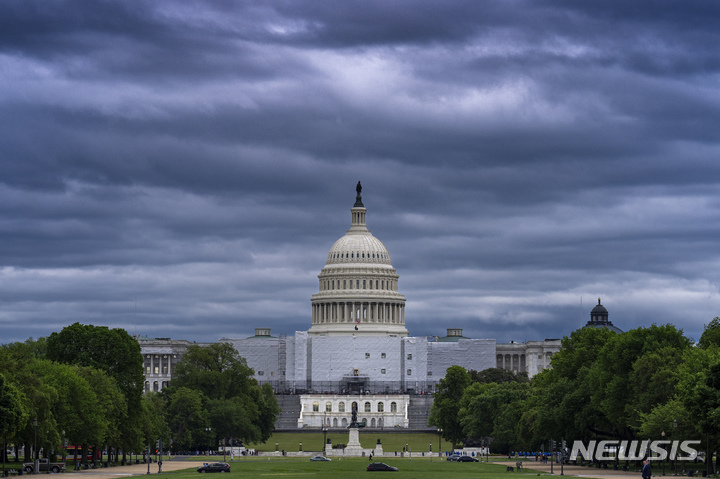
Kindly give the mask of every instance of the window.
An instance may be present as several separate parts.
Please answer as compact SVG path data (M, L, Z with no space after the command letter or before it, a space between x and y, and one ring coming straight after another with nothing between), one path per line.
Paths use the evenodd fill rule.
M396 413L397 411L397 403L395 402L391 402L390 409L391 412Z
M331 402L326 402L325 409L326 412L332 412L332 406Z
M264 376L264 371L258 371L258 376Z
M407 374L408 376L412 375L412 370L410 369L407 370Z
M359 370L358 368L354 368L353 371L353 375L355 376L359 376Z
M347 288L346 281L347 280L343 280L343 289L346 289Z
M381 353L381 358L384 359L386 358L386 353Z
M157 374L155 375L159 374L159 366L155 366L154 369L154 374Z
M386 369L382 368L384 369L381 369L381 374L386 374Z
M411 354L407 354L407 358L408 360L412 360L412 354L410 353Z
M338 411L342 413L346 412L345 411L345 404L344 402L340 402L338 405Z
M363 289L366 289L366 280L363 280Z
M370 353L365 353L365 358L368 359L370 358Z
M380 412L384 412L384 404L383 402L379 402L377 406L377 411Z
M371 412L371 403L369 402L365 402L364 405L364 412Z
M356 289L359 289L360 288L359 283L360 285L359 280L360 279L356 280Z
M151 366L147 366L146 369L146 374L151 374Z
M427 375L430 376L432 376L432 371L428 371Z
M167 375L168 371L168 367L167 366L163 366L162 371L163 369L163 374L166 375Z
M317 402L313 402L312 407L313 412L319 412L319 403Z

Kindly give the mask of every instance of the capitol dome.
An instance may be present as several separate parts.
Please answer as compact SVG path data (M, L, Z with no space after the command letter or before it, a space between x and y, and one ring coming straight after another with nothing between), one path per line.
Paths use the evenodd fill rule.
M325 266L319 275L319 292L312 296L312 325L308 333L316 335L367 335L408 336L404 317L405 297L397 292L398 276L392 265L390 255L384 244L366 228L366 209L362 203L361 186L358 181L356 201L351 211L352 220L350 229L334 243L328 254Z

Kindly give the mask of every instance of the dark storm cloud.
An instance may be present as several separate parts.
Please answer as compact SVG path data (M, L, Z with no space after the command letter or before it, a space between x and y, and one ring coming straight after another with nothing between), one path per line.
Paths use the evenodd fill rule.
M719 148L720 7L713 2L545 2L285 2L2 2L0 13L0 342L43 336L75 321L118 326L147 335L204 340L251 334L254 327L270 325L276 335L309 328L309 302L330 246L348 228L356 181L363 181L369 228L389 247L407 302L408 327L412 335L444 335L446 327L463 327L466 336L523 341L563 336L582 324L600 295L617 326L626 329L655 322L674 322L697 339L704 324L718 314Z

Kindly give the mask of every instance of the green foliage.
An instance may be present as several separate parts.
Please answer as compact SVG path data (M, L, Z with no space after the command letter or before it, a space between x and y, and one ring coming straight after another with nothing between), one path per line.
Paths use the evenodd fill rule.
M459 366L452 366L447 369L445 377L439 381L434 396L434 400L430 412L428 423L442 430L442 434L443 438L451 442L454 448L463 434L463 428L459 418L460 406L460 401L464 394L465 390L470 384L470 375L465 369Z
M215 343L203 348L196 345L190 346L184 355L182 361L177 365L172 385L176 387L185 387L197 390L201 392L210 399L221 399L246 395L258 383L253 379L254 372L230 343Z
M481 371L470 370L471 382L485 384L490 383L494 383L498 384L511 382L526 383L530 382L527 372L518 372L497 368L489 368Z
M206 347L190 346L175 370L176 376L173 380L169 389L169 404L166 414L174 435L178 430L176 426L184 420L176 417L177 412L171 406L176 398L176 392L183 388L199 393L203 399L202 406L205 412L206 424L198 427L204 430L208 427L212 429L212 443L217 444L224 439L231 438L239 439L245 442L254 442L267 440L272 433L275 421L280 411L271 387L267 384L261 388L253 376L253 371L230 343L217 343ZM197 432L190 432L190 437L199 438Z
M139 407L144 385L143 361L139 344L125 330L75 323L66 327L59 333L52 333L47 340L47 358L56 362L90 367L104 371L116 381L118 386L127 399L129 408Z
M646 358L655 358L657 353L668 353L672 348L681 351L691 346L691 341L672 325L652 326L648 328L638 328L616 336L604 346L593 366L589 379L592 391L591 400L593 405L608 421L610 427L605 433L612 437L620 439L636 439L636 429L640 424L639 412L649 413L646 395L651 396L654 392L644 391L648 384L654 381L661 382L668 375L667 371L659 372L657 379L649 372L646 377L642 377L642 361ZM671 390L666 389L661 399L665 401L673 396ZM636 384L640 379L644 380L642 384ZM637 396L641 389L644 395ZM633 374L633 370L638 371L638 375ZM639 365L634 370L637 360Z
M707 348L713 345L720 347L720 317L716 317L707 325L706 325L703 333L698 343L701 348Z
M141 404L141 424L142 444L149 445L158 439L162 439L165 444L170 444L171 434L166 418L166 402L162 395L154 392L149 392L143 396Z
M188 449L197 444L202 444L207 436L206 429L209 423L208 416L204 403L207 399L202 392L184 387L180 387L173 391L166 408L166 417L174 443L181 449Z
M6 380L3 374L0 374L0 439L4 439L18 431L26 420L27 414L23 405L21 394L13 385Z
M139 344L125 330L74 323L58 333L52 333L47 340L46 351L47 358L62 363L90 367L104 372L115 381L117 389L125 398L118 404L124 404L126 410L122 411L115 408L105 414L111 415L105 444L111 443L126 450L131 450L140 446L141 432L140 415L135 413L141 409L141 400L144 382L143 361Z
M493 437L493 448L499 452L506 452L519 444L518 437L520 420L525 408L525 402L530 395L531 389L529 383L506 382L498 384L494 383L484 384L475 383L467 388L461 400L461 408L459 414L460 422L463 428L464 436L473 438L488 437Z

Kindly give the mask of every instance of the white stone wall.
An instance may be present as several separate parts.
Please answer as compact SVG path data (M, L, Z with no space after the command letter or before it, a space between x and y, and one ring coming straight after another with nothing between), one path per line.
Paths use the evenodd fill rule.
M346 427L350 424L353 404L356 403L358 413L357 417L359 422L365 422L367 428L382 428L407 427L408 423L407 412L407 406L409 402L409 396L405 395L336 395L310 394L301 396L301 414L297 424L299 428L321 428L324 422L327 428ZM366 403L369 403L370 412L366 412ZM395 411L392 410L392 403L395 403ZM341 402L344 406L344 412L341 407ZM330 402L329 412L327 406ZM382 402L382 410L379 407Z
M403 344L403 355L401 365L401 369L403 377L405 391L409 389L419 393L424 392L427 387L426 382L430 379L427 374L428 370L428 363L429 343L426 337L409 337L404 339Z
M496 366L496 341L491 339L461 339L457 342L429 342L430 349L428 362L431 364L431 374L428 378L436 382L443 378L447 369L451 366L456 365L462 366L466 369L479 371Z
M255 372L255 378L261 382L284 380L279 373L278 353L279 351L279 339L274 337L252 337L244 339L236 339L230 340L241 357L246 359L248 366L252 368Z

